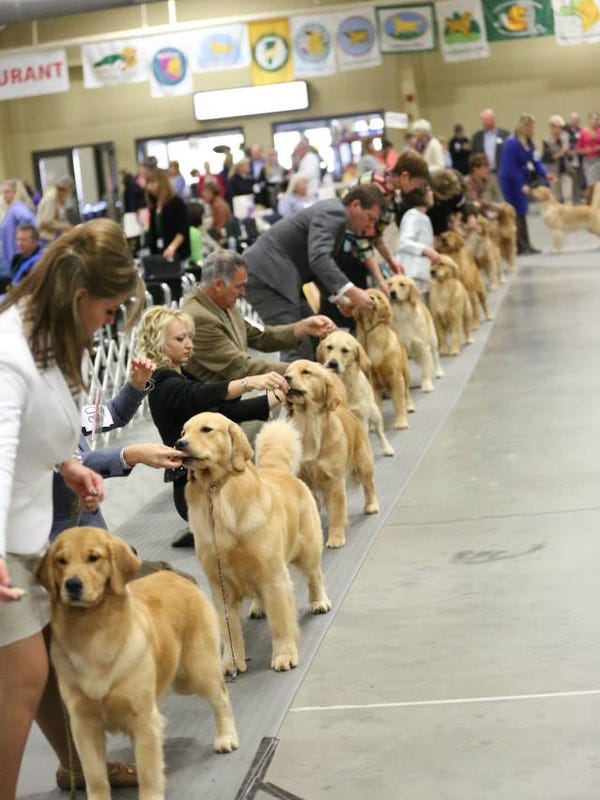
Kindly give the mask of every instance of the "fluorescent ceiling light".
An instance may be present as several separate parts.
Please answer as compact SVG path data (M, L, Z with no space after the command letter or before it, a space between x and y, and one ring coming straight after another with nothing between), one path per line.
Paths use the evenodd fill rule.
M309 108L308 88L306 81L292 81L265 85L242 87L229 89L197 92L193 94L194 116L197 121L237 117Z

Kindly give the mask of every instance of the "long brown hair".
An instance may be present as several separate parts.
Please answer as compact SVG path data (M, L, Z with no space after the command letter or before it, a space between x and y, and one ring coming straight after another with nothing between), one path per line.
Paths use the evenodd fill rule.
M146 200L149 206L156 205L160 210L166 202L175 196L175 192L173 188L167 172L160 169L152 169L148 171L146 178ZM151 182L157 184L158 190L156 195L151 194L147 188L147 184Z
M40 369L45 369L52 363L56 363L70 385L84 388L85 383L81 373L81 361L85 348L91 346L91 342L80 324L77 299L82 288L93 298L113 298L130 292L135 298L135 304L130 315L130 325L143 302L144 286L121 228L113 221L98 218L80 225L65 233L49 245L29 275L11 291L0 307L1 312L17 303L24 308L23 318L31 352Z

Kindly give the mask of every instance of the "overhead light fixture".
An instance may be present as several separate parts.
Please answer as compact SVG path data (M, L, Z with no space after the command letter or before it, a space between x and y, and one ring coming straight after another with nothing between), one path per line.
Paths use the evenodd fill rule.
M201 121L304 109L309 108L308 84L304 81L293 81L265 85L241 87L229 89L196 92L193 96L194 116L197 121Z

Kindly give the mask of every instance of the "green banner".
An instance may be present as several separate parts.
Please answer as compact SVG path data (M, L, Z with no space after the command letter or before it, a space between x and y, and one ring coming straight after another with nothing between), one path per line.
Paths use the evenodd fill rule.
M499 41L552 35L554 31L554 21L551 0L483 0L483 6L488 37L488 41Z

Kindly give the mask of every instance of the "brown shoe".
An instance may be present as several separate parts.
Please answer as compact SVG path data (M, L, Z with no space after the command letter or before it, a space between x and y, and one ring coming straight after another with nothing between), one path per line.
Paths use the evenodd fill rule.
M115 788L138 787L138 782L136 766L132 764L126 764L122 762L108 762L107 767L109 783L111 787ZM61 767L57 768L56 777L56 781L58 788L67 791L71 789L71 771L67 768ZM74 788L78 790L85 790L85 779L81 769L73 770Z

